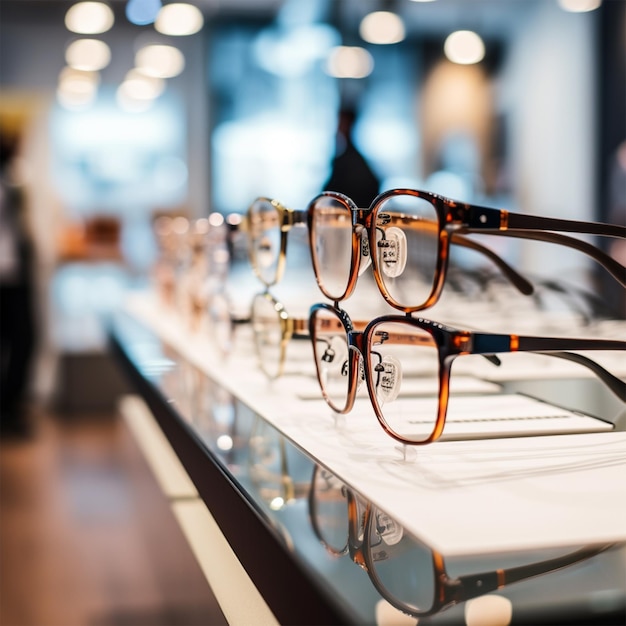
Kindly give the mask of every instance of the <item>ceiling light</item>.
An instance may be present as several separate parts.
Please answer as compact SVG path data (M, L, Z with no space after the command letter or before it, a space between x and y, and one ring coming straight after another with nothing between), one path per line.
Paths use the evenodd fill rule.
M150 99L139 99L133 98L132 94L129 92L127 84L125 82L120 84L116 92L116 100L119 107L126 112L135 113L142 113L148 110L153 106L154 100Z
M204 23L204 19L202 14L198 8L193 5L185 3L173 3L163 6L160 10L155 21L155 29L162 34L173 36L181 36L190 35L200 31Z
M372 72L374 64L371 54L365 49L361 47L345 46L337 46L331 50L330 54L327 61L326 70L329 75L338 78L363 78L367 76Z
M405 37L405 31L404 24L401 18L395 13L387 11L376 11L365 16L361 22L359 29L361 37L367 42L375 44L393 44L402 41Z
M108 5L101 2L94 2L89 1L77 3L70 7L65 16L65 22L66 28L72 32L83 34L98 34L106 32L113 26L114 20L114 15L112 10Z
M57 90L57 100L64 106L70 108L78 108L83 107L91 103L95 98L99 81L99 76L97 73L77 70L66 66L61 72L59 76L59 82Z
M447 58L454 63L466 65L478 63L484 58L485 52L485 47L483 41L474 31L462 30L454 32L448 36L444 44L444 52Z
M95 92L83 93L77 92L79 93L73 92L59 85L56 92L57 101L66 109L74 109L74 110L86 108L95 100Z
M164 79L148 76L135 69L127 73L124 81L126 93L134 99L141 100L149 100L154 99L160 95L164 90L165 86Z
M570 12L587 12L592 11L600 7L602 3L602 0L558 0L559 6L564 10Z
M78 39L71 43L66 50L65 57L66 63L71 67L78 70L91 71L101 70L109 64L111 57L111 52L109 47L105 42L94 39Z
M59 84L69 86L78 91L87 91L95 89L99 83L100 80L98 72L77 70L69 67L64 67L59 75Z
M184 54L177 48L173 46L158 44L152 44L143 47L135 54L135 66L143 73L147 75L162 78L170 78L179 74L183 71L185 64Z

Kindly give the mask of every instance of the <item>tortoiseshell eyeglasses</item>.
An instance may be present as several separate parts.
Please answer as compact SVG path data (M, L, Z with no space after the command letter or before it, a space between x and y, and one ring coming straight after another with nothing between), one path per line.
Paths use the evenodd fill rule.
M436 441L442 435L448 412L451 387L455 399L483 393L481 386L488 378L477 378L476 371L480 365L472 355L484 362L499 366L516 354L545 360L544 355L585 367L592 372L620 399L626 398L626 383L580 351L626 351L626 341L597 339L561 338L494 334L455 329L430 320L397 315L383 316L370 321L362 330L357 330L348 315L344 310L321 302L310 307L309 327L318 379L325 400L336 413L345 414L353 409L359 384L365 380L373 409L383 429L392 437L405 444L426 444ZM540 413L530 417L541 418L546 416L546 405L538 402ZM452 421L451 431L463 425ZM563 411L563 419L568 419L567 411ZM538 363L539 370L547 364Z
M626 226L558 219L517 213L458 202L429 192L410 189L392 189L379 194L368 208L358 208L351 199L340 193L328 191L313 198L306 213L314 272L319 288L326 297L335 302L347 299L354 291L359 274L371 263L379 290L390 306L408 313L424 309L435 304L440 296L445 281L451 244L471 248L489 256L523 293L530 294L534 287L518 275L490 250L465 235L475 233L490 234L548 242L573 248L595 259L622 285L626 286L626 268L597 247L579 239L560 233L577 233L626 239Z
M288 208L275 199L260 197L253 201L248 210L246 218L250 263L256 275L265 286L269 287L281 281L285 270L288 242L288 235L292 228L305 226L312 223L318 228L318 237L321 230L326 231L324 223L320 226L318 218L311 221L311 209L303 211ZM533 292L533 285L490 249L471 239L455 236L452 243L474 250L483 255L496 265L505 278L522 293L528 295ZM314 267L317 256L312 252ZM343 221L339 215L338 224L343 225ZM344 252L338 248L334 252L340 254ZM318 281L321 274L316 274Z

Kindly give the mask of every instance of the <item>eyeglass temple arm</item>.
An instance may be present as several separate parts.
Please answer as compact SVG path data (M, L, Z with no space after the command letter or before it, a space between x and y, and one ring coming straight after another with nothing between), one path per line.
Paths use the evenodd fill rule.
M555 571L591 558L602 552L612 548L614 544L601 545L603 546L586 547L566 555L527 565L470 575L461 576L454 580L450 581L451 585L457 586L455 602L462 602L496 590L510 584Z
M620 341L566 338L532 337L520 337L513 335L497 335L478 333L472 333L472 343L471 354L491 354L503 352L532 352L560 358L571 361L588 368L616 395L621 399L626 398L626 383L611 373L595 361L585 356L570 352L570 350L626 350L626 342Z
M549 352L544 354L555 357L560 358L574 362L590 369L616 396L622 400L626 399L626 384L597 363L591 359L580 354L568 352Z
M460 232L482 232L493 231L493 234L548 242L573 248L588 255L604 267L622 286L626 286L626 268L595 246L575 238L549 231L555 231L612 237L626 239L626 227L619 225L579 221L512 213L505 210L469 205L458 205L449 209L448 221L450 225L457 225Z
M447 221L451 224L456 224L474 230L492 230L505 231L510 230L533 231L552 231L574 233L621 238L626 238L626 227L621 225L563 219L519 213L515 213L501 209L456 203L453 205L447 205L448 211Z
M595 246L584 241L569 236L556 233L536 231L531 233L519 230L511 229L497 233L498 235L540 241L561 245L575 249L583 253L592 258L605 268L622 286L626 286L626 267Z
M491 260L514 286L524 295L531 295L534 291L533 285L525 278L519 274L516 270L506 263L503 259L488 248L473 240L462 236L461 234L452 233L451 243L457 245L479 252Z

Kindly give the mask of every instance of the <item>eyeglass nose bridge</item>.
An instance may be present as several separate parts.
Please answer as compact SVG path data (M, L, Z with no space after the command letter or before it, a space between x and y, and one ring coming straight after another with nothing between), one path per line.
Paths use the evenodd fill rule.
M359 331L352 331L346 330L347 337L348 351L346 362L343 367L347 367L344 375L348 376L348 392L345 412L352 410L356 397L356 395L366 377L365 368L365 360L363 350L363 334Z
M358 268L357 272L359 277L363 274L372 263L371 248L369 235L366 229L360 225L355 226L356 235L358 238L359 253L358 260Z

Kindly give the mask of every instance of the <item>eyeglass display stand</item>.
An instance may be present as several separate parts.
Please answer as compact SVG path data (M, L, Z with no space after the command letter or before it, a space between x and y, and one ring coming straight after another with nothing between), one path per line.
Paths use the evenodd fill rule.
M348 555L338 558L330 554L313 531L307 497L314 468L319 467L317 459L284 436L250 407L198 368L196 363L172 347L169 341L132 316L121 312L109 322L110 347L180 462L208 515L236 556L243 571L268 607L266 623L295 624L417 624L417 618L402 614L383 598L368 576ZM576 564L510 586L419 619L419 624L534 624L621 624L626 613L625 546L621 544ZM545 548L538 552L479 554L446 559L448 570L462 573L501 569L509 564L547 557ZM397 445L402 461L414 462L420 455L413 448ZM347 418L336 415L338 425ZM240 604L245 605L250 598L241 597Z
M402 456L402 460L405 462L412 462L416 460L417 454L417 449L413 447L410 447L406 444L400 444L400 448Z

